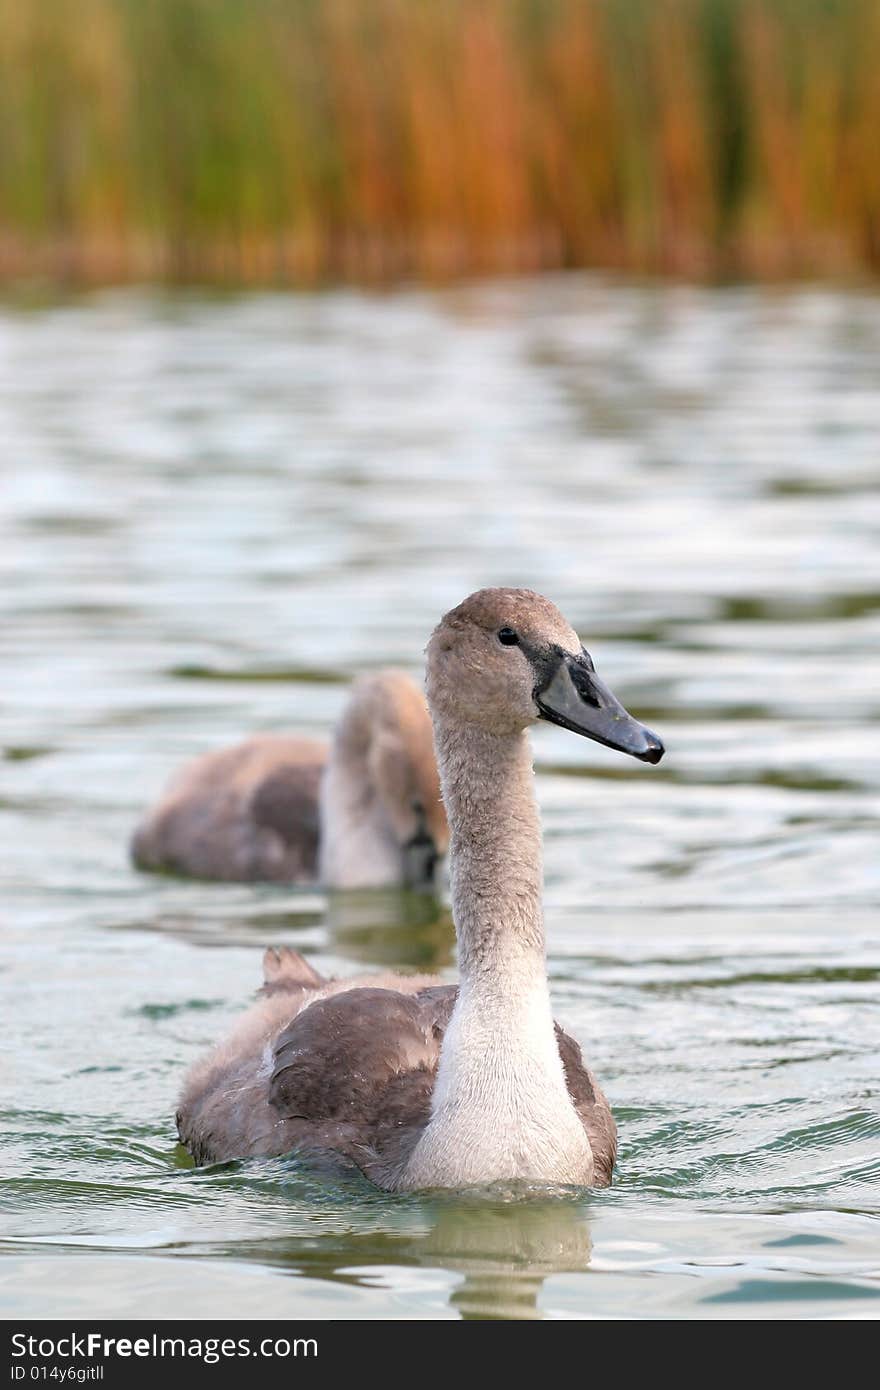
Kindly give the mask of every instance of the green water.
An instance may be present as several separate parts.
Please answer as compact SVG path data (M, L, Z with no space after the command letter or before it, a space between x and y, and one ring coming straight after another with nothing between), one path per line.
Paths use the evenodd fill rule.
M122 294L0 313L0 747L2 1074L2 1310L8 1316L632 1317L876 1317L880 1309L880 1044L878 639L880 635L880 301L864 294L639 288L562 278L432 294L149 298ZM195 1171L175 1145L173 1110L184 1069L250 1001L264 944L287 942L339 974L388 963L454 973L454 939L447 908L429 898L193 884L134 873L124 851L134 821L181 759L255 729L329 730L357 670L395 662L415 672L437 616L476 586L524 583L550 594L574 621L614 690L667 741L667 759L651 770L549 726L534 735L545 830L549 967L556 1011L600 1075L618 1115L622 1152L612 1190L392 1197L288 1159Z

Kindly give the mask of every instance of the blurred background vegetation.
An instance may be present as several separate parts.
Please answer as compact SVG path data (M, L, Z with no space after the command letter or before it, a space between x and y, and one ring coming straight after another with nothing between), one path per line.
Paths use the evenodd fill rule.
M0 276L88 282L146 279L309 284L337 278L370 281L588 265L701 277L859 274L880 270L880 3L876 0L32 0L0 0Z

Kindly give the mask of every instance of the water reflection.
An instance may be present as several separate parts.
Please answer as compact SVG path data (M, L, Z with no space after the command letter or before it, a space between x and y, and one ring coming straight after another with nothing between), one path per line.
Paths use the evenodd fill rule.
M329 896L324 920L330 950L354 960L381 967L404 967L428 973L450 966L454 959L455 931L450 910L433 893L394 890L334 893Z
M389 888L325 894L317 890L285 890L272 886L244 892L231 885L225 891L169 876L149 885L148 893L155 906L146 916L114 921L114 930L151 931L194 944L231 947L251 946L255 971L259 965L258 949L268 944L287 944L310 955L318 947L323 954L379 968L398 967L429 973L449 968L454 962L455 934L449 906L431 892Z
M463 1273L463 1282L451 1293L450 1301L464 1319L534 1319L543 1316L538 1304L544 1281L551 1274L586 1270L592 1251L588 1216L584 1207L556 1196L542 1200L516 1200L507 1203L451 1206L439 1213L436 1225L421 1247L420 1258Z
M291 1211L288 1223L281 1209L276 1214L276 1225L293 1225L297 1232L258 1240L235 1240L223 1245L188 1243L179 1252L194 1258L225 1256L282 1270L290 1274L350 1285L394 1283L405 1269L442 1269L462 1277L449 1284L449 1303L463 1319L535 1319L544 1316L539 1301L545 1281L551 1275L586 1271L592 1252L588 1195L573 1190L510 1186L452 1194L429 1194L390 1199L384 1193L363 1197L359 1176L334 1159L328 1159L321 1192L305 1224ZM301 1202L320 1169L310 1160L307 1179L301 1161L291 1157L277 1161L260 1177L254 1163L221 1165L209 1170L217 1188L247 1184L251 1198L260 1187L284 1187L288 1202ZM350 1205L337 1206L340 1190L348 1193Z

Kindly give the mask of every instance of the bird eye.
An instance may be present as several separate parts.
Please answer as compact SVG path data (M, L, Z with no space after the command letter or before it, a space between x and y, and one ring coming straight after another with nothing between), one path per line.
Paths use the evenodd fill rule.
M503 627L498 632L498 638L501 643L506 646L510 646L517 645L519 641L519 636L511 627Z

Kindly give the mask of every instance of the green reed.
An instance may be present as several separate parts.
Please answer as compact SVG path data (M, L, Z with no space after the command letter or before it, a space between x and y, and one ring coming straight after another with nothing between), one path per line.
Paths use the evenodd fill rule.
M875 0L27 0L0 0L0 273L90 281L161 277L250 283L421 277L587 265L699 276L840 273L880 269L880 4Z

